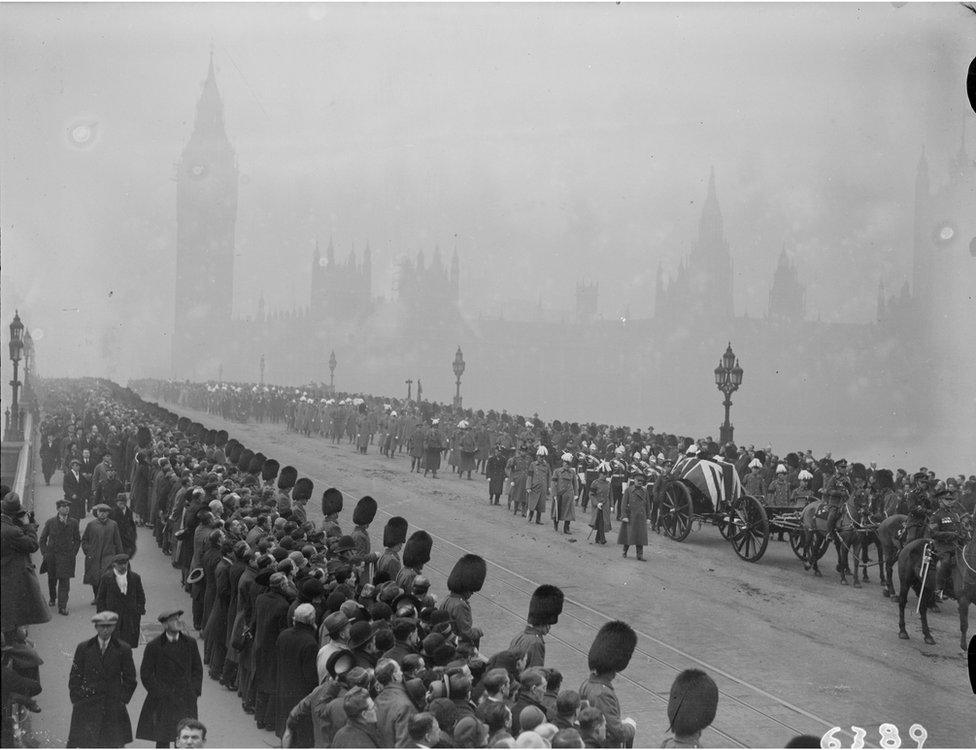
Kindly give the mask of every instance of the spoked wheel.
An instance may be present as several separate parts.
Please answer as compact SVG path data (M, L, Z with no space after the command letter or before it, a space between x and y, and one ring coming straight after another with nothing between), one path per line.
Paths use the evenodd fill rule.
M690 492L680 481L671 482L664 490L661 502L661 515L660 522L666 535L676 541L683 541L689 534L691 530L693 512Z
M767 548L769 537L769 524L765 509L761 502L755 498L746 495L734 502L728 514L730 525L730 534L729 539L737 554L743 559L750 562L758 561L763 555Z
M730 534L732 530L732 526L730 523L728 514L721 514L716 517L715 523L722 537L727 540L730 540Z

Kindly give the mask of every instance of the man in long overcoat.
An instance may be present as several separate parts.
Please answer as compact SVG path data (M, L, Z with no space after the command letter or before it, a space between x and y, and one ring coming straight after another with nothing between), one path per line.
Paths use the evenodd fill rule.
M49 605L53 606L56 601L60 615L68 615L67 604L70 588L70 579L75 576L77 554L81 546L81 538L78 520L69 516L70 501L62 498L56 501L57 511L56 516L46 521L39 538L40 550L43 556L43 567L48 577Z
M551 478L551 468L547 459L548 451L543 445L537 449L537 458L529 467L526 480L527 494L528 520L531 521L534 512L536 516L536 523L541 523L541 514L546 508L548 504L549 487Z
M137 738L156 742L156 747L166 747L175 739L177 723L184 718L198 718L197 698L201 695L203 670L198 645L194 639L185 633L181 618L183 610L172 610L161 613L158 619L164 626L164 632L147 644L140 669L140 679L148 692L139 717L136 734Z
M98 588L102 574L110 567L115 555L124 554L120 533L117 525L109 517L110 509L108 505L100 504L93 508L94 519L87 524L83 533L81 545L85 556L85 566L84 583L91 585L93 590L93 600L98 596Z
M274 729L275 719L275 646L278 636L287 626L287 617L290 601L286 593L287 579L284 573L276 572L270 577L268 590L257 596L254 607L255 613L255 622L253 648L254 660L254 680L256 692L255 717L258 728Z
M621 504L621 526L618 536L618 544L623 545L623 557L627 557L629 546L634 545L636 549L637 560L644 561L643 548L647 543L647 525L650 509L650 496L645 483L645 475L638 470L633 477L633 482L625 488Z
M276 686L275 694L276 704L274 724L275 733L280 738L284 733L288 716L297 703L318 686L316 659L318 651L318 640L315 624L315 607L309 603L303 603L296 608L294 614L294 625L281 632L276 641L274 666Z
M81 474L81 463L79 459L71 458L69 470L64 473L62 487L65 499L69 500L71 504L71 515L79 520L85 517L89 496L89 488Z
M30 521L18 495L10 491L2 501L0 520L0 580L2 584L2 594L0 600L0 629L5 632L21 625L49 622L51 615L43 599L30 554L38 549L37 525Z
M221 541L220 557L215 567L214 580L215 591L211 608L203 633L205 644L205 651L209 656L209 675L215 679L220 679L223 672L227 650L228 616L231 593L229 572L233 563L234 551L234 541L228 538Z
M116 636L134 649L139 646L141 616L146 613L146 599L141 577L130 569L128 555L120 554L114 558L111 566L102 576L96 599L96 607L98 611L111 611L117 613L118 617Z
M135 555L136 549L137 531L133 512L128 506L128 493L118 492L112 502L112 509L109 516L118 526L123 547L123 552L131 558Z
M131 648L113 635L118 616L111 612L100 612L92 618L98 635L81 643L76 648L69 676L69 695L73 706L67 747L119 748L132 741L131 721L126 708L137 685L136 675Z

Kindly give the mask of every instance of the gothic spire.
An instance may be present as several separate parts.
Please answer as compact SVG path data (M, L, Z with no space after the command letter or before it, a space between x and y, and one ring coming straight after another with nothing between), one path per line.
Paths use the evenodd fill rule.
M211 48L207 77L203 85L202 92L197 104L196 118L194 126L194 135L226 138L224 126L222 100L217 86L213 58L213 52Z
M699 247L703 249L711 249L724 246L724 234L723 221L717 197L714 166L710 170L709 183L700 221L699 232Z

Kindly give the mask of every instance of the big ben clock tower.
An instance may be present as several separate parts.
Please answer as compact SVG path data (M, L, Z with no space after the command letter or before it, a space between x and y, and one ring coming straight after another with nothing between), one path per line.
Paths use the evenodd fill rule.
M236 156L225 132L222 101L216 84L212 51L208 73L197 107L193 131L177 165L177 276L175 295L175 327L172 352L172 368L174 376L180 379L216 379L222 351L219 343L228 335L231 322L233 294L233 269L238 189L238 170Z

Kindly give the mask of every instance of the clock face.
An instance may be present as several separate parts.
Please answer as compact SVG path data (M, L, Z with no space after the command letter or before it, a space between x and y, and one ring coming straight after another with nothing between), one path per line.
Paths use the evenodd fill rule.
M199 162L191 164L190 169L190 173L194 178L199 179L205 176L207 171L206 165L202 163Z

